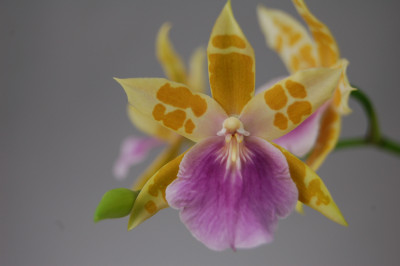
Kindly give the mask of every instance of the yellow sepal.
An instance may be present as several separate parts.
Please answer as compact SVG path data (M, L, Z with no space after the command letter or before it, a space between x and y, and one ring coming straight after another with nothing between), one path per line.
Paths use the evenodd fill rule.
M207 49L209 77L212 96L223 108L229 115L238 115L247 102L253 97L255 84L255 63L254 52L233 15L230 2L228 1L219 16L213 28Z
M333 199L330 193L321 179L313 170L295 156L278 145L273 144L282 151L288 162L290 174L298 189L299 195L299 201L308 206L318 211L333 221L343 226L347 226L347 223Z
M147 182L143 187L140 192L136 199L131 212L128 224L128 230L131 230L147 219L154 215L160 210L169 206L165 198L165 191L167 187L172 181L176 179L179 169L180 162L183 158L184 154L182 154L174 159L164 166L157 171Z

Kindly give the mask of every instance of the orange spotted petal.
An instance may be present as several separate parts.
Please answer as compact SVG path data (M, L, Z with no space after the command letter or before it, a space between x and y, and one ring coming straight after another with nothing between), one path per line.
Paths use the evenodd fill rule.
M184 154L182 154L174 159L164 166L151 177L143 187L137 197L133 206L129 220L128 225L128 230L131 230L147 219L154 215L160 210L169 206L165 198L165 191L167 187L172 181L176 179L179 170L179 166L183 158Z
M303 0L293 0L295 6L299 14L300 14L307 24L315 41L317 48L319 58L321 63L320 66L325 67L330 67L334 65L339 60L340 56L338 47L336 42L328 27L314 16L310 11L307 6Z
M337 86L341 73L341 69L316 68L318 69L310 69L297 72L289 77L280 81L265 91L256 95L245 107L240 115L240 119L244 125L244 129L254 135L271 141L291 131L299 125L327 100L331 98L334 90Z
M347 223L344 218L325 185L318 175L309 167L296 157L287 151L277 145L275 146L280 149L286 158L288 163L291 176L297 187L299 194L299 201L318 211L333 221L343 226L347 226Z
M215 136L220 129L223 122L227 117L224 111L214 99L202 93L194 93L183 84L177 83L161 78L133 78L129 79L116 79L124 89L128 97L128 100L131 105L144 115L152 117L154 121L177 133L194 141L198 141L209 136Z
M228 1L218 18L213 28L207 50L208 56L208 65L210 85L213 98L220 104L229 115L238 115L246 104L254 96L255 78L255 64L254 51L235 19L232 12L230 1Z
M310 166L316 172L320 166L323 162L327 156L335 147L338 140L340 134L341 124L341 117L337 110L331 104L322 116L320 129L316 143L312 151L306 160L306 164Z
M127 104L127 109L128 115L131 121L137 128L145 133L154 137L156 137L165 141L170 142L177 136L177 134L170 130L164 127L154 120L151 116L147 115L145 115L137 110L136 108L131 105Z
M262 6L258 6L257 11L259 23L263 33L264 33L267 45L278 53L290 73L305 69L319 66L319 58L317 55L317 51L313 41L304 26L302 25L290 15L280 10L266 8Z
M187 76L184 63L181 58L177 53L174 48L169 38L169 32L172 26L168 23L164 23L160 29L157 36L156 45L156 53L162 67L163 67L166 77L171 80L177 82L187 84Z

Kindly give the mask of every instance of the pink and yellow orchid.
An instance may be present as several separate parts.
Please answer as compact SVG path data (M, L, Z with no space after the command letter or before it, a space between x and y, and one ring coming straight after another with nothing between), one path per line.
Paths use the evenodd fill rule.
M150 150L155 147L167 143L167 147L136 181L133 187L134 190L141 189L150 177L161 167L178 155L182 144L185 139L180 135L163 126L144 115L132 105L128 105L128 114L133 124L139 129L151 137L139 137L133 136L128 138L122 143L120 154L114 166L114 176L119 179L126 178L129 168L145 160ZM156 54L167 78L173 81L186 84L192 88L195 92L204 92L205 84L204 62L205 56L205 52L203 48L197 48L190 59L189 66L189 71L187 71L184 63L179 55L175 50L169 38L169 32L172 26L168 23L164 23L158 33L156 43Z
M301 70L317 67L341 67L343 70L339 83L332 97L327 104L323 105L311 116L298 127L288 134L274 141L276 143L286 148L298 156L303 156L309 153L306 163L315 171L319 168L327 156L335 147L339 137L341 125L341 115L347 114L351 111L348 105L349 95L353 89L349 84L346 73L348 61L340 58L338 46L328 27L316 18L309 10L303 0L293 0L295 7L310 29L313 38L310 37L306 29L290 15L282 11L259 6L257 11L260 25L266 39L268 46L277 52L285 64L290 73L295 73Z
M347 225L329 192L317 174L288 151L271 142L294 129L330 98L341 77L342 68L319 68L299 71L275 84L264 92L254 96L255 76L255 63L253 50L233 16L229 0L213 27L207 51L209 76L212 97L189 89L186 85L160 78L144 78L116 79L126 91L130 105L142 115L195 142L193 147L164 166L151 177L142 188L132 208L128 229L132 229L161 209L170 206L179 210L182 221L195 237L211 249L218 250L254 247L272 240L278 219L289 215L298 200L315 209L339 224Z

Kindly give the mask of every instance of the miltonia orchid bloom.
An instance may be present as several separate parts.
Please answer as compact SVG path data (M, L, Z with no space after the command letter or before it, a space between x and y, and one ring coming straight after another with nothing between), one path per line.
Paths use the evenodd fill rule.
M348 105L348 98L353 89L349 84L346 73L348 61L340 58L338 46L328 27L316 18L309 10L303 0L293 0L295 7L310 29L313 39L309 35L306 29L290 15L280 10L270 9L260 6L258 8L258 14L259 22L266 39L268 45L278 53L291 74L301 70L317 67L327 67L340 66L343 70L339 83L332 97L329 102L321 107L311 116L298 127L288 134L274 141L298 156L303 156L310 152L306 162L315 172L318 169L328 155L335 147L339 137L341 125L341 115L347 114L351 111Z
M114 175L120 179L125 178L130 167L143 161L151 149L159 145L167 143L167 147L165 149L136 181L133 187L134 190L141 189L147 181L157 170L168 162L176 157L179 153L181 145L185 138L154 121L150 118L143 114L132 105L128 105L128 114L133 124L139 129L151 137L139 137L133 136L126 139L121 146L121 153L114 166ZM184 63L179 55L175 50L169 38L169 32L172 26L168 23L164 23L158 33L156 43L156 54L164 70L166 77L170 80L189 85L195 92L204 92L205 85L204 83L205 79L204 66L205 52L203 48L197 48L190 59L189 66L189 71L187 71Z
M229 0L216 22L212 31L207 51L210 85L213 98L201 93L193 92L183 84L160 78L144 78L116 79L126 91L129 103L144 115L151 117L157 122L196 143L193 147L164 166L143 186L133 206L128 226L129 231L163 208L170 206L179 210L181 220L196 238L212 249L218 250L254 247L272 240L278 218L286 217L293 209L298 199L340 224L347 224L321 179L308 166L284 149L270 142L294 129L331 96L340 78L342 70L338 68L324 68L301 71L279 82L264 92L254 96L255 74L254 52L233 16Z

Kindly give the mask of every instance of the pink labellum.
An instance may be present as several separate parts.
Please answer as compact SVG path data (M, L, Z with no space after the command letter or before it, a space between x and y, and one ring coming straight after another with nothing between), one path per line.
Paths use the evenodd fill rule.
M211 137L195 145L185 156L181 163L178 178L167 187L166 196L170 206L179 210L181 219L194 236L211 249L218 250L242 248L251 248L272 241L278 218L286 217L293 209L298 199L298 194L296 186L290 177L287 161L281 152L271 144L266 141L256 137L246 137L228 134L224 137Z

